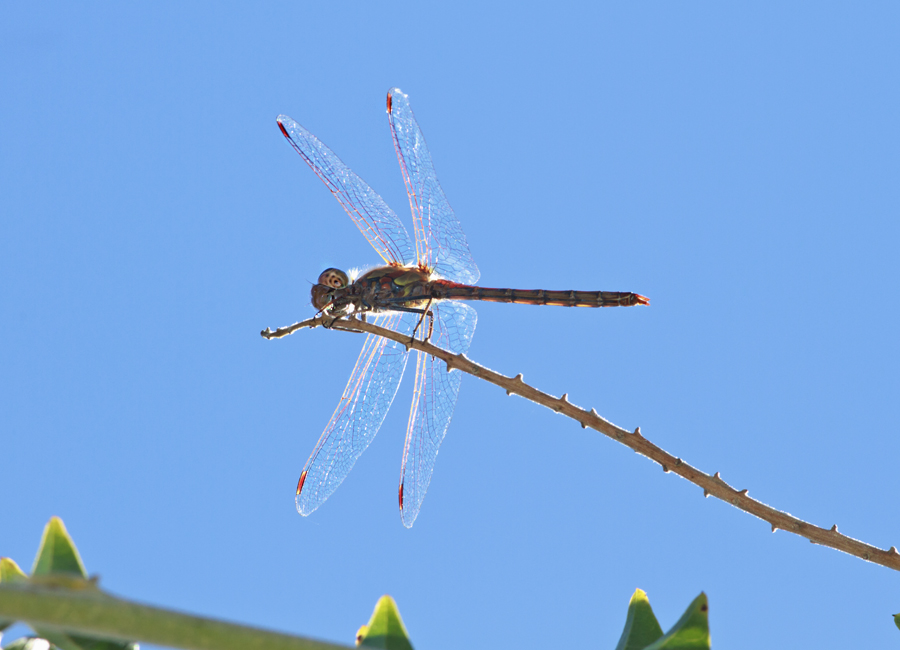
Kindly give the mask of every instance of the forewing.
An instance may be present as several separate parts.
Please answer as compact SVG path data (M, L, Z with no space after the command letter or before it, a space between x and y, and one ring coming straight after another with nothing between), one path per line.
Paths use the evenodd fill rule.
M480 273L469 250L465 235L438 181L427 145L409 104L408 97L396 88L388 92L388 113L394 143L409 198L414 225L417 262L433 268L441 276L452 281L469 284L477 283Z
M462 373L457 370L447 371L446 362L418 351L414 395L404 448L400 485L400 506L403 525L411 527L417 516L431 479L437 455L452 417L457 399ZM432 344L458 354L467 352L473 336L477 320L476 310L461 302L448 301L438 303L431 308L435 316L434 329L431 339ZM421 327L428 325L426 320Z
M296 506L301 515L308 515L321 505L345 479L357 460L376 435L396 394L406 365L408 354L404 345L369 333L338 406L303 469L296 497ZM409 336L420 317L414 313L390 313L377 316L374 323Z
M339 159L336 154L302 126L286 115L280 115L276 120L284 136L330 190L366 238L386 263L407 264L415 261L414 250L408 232L398 217L375 191Z

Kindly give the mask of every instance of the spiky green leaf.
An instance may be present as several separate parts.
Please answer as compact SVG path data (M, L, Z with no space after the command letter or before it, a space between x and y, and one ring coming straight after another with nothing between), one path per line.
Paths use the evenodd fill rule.
M368 624L361 627L357 634L357 645L369 648L377 648L385 650L413 650L406 631L395 602L390 596L385 595L379 599Z
M641 650L663 636L663 632L653 612L646 594L643 590L637 588L630 601L625 626L615 650Z
M645 648L647 650L710 650L710 639L708 621L708 604L706 594L702 593L693 601L679 620L663 637Z
M53 516L45 527L31 577L32 582L64 589L97 591L96 581L89 579L77 549L60 518ZM35 627L35 632L62 650L133 650L137 644L109 641L102 639L72 635L54 630Z
M46 526L44 530L39 550L32 571L32 577L48 576L52 574L61 577L68 575L87 579L87 574L78 552L61 519L53 516Z
M27 581L28 579L27 575L22 572L16 562L9 558L2 557L0 560L0 582L13 583ZM0 618L0 634L16 621Z

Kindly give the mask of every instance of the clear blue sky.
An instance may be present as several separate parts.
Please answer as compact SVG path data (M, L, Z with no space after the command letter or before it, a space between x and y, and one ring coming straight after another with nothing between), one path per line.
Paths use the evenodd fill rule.
M349 643L382 593L394 595L417 648L615 647L632 590L643 587L666 629L702 589L709 595L714 648L889 646L899 639L890 616L900 610L900 575L770 528L598 434L467 376L420 515L411 531L402 527L395 503L410 386L404 385L381 432L340 489L309 519L296 514L292 497L301 468L335 406L362 342L361 336L318 330L268 342L258 332L309 317L308 288L323 268L374 265L375 253L276 128L275 116L285 112L316 134L408 220L407 204L383 107L391 85L408 92L448 198L459 216L487 287L631 290L651 297L651 308L592 310L483 304L470 357L632 427L670 452L785 511L884 548L900 544L898 459L900 174L900 10L895 3L766 3L743 9L714 3L271 3L160 3L74 7L70 3L6 4L0 11L0 437L4 454L0 553L29 568L48 517L59 514L107 589L143 602Z

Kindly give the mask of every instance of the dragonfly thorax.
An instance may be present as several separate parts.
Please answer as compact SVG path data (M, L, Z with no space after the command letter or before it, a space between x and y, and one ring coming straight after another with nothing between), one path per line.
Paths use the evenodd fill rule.
M432 272L426 268L415 266L388 265L371 269L350 283L347 274L336 269L328 269L321 274L318 283L311 288L312 306L321 311L326 311L333 316L344 316L357 312L381 312L399 309L404 311L418 310L432 298L431 288Z

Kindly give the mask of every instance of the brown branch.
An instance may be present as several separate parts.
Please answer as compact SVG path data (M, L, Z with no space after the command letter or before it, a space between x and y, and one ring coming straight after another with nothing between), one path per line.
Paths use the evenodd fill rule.
M718 472L710 476L665 451L642 436L639 426L633 433L621 428L604 419L593 409L587 411L569 403L567 393L558 398L525 384L521 374L511 377L503 376L472 361L463 355L457 355L430 344L366 322L344 319L328 323L321 316L273 331L266 329L260 334L267 339L284 337L302 328L324 325L343 331L372 333L404 344L409 348L419 350L445 361L449 368L459 370L497 385L506 391L507 395L516 394L562 414L580 423L583 428L591 428L657 462L665 472L672 472L702 488L705 497L712 496L768 522L773 532L779 529L807 538L812 543L826 546L895 570L900 570L900 554L894 545L886 551L839 533L835 524L830 530L819 527L749 497L747 489L738 490L726 483Z

